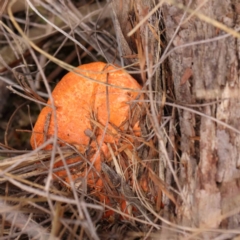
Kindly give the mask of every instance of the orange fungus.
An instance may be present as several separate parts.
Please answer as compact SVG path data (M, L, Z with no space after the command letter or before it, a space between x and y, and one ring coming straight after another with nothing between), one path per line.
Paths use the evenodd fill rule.
M93 189L94 195L103 203L107 205L111 205L110 201L104 189L103 178L99 177L101 172L101 155L109 158L109 150L106 143L113 143L118 144L119 138L119 133L130 127L133 131L139 130L138 121L136 114L130 118L135 120L125 126L129 119L131 111L131 101L135 100L139 95L139 91L142 87L127 72L114 65L110 65L100 62L93 63L82 65L65 75L52 92L56 112L53 111L50 100L48 102L48 106L44 107L41 112L34 127L30 142L33 149L42 145L46 139L48 139L55 134L54 121L54 114L56 114L58 144L63 145L67 143L76 147L83 155L90 146L91 152L89 155L85 154L88 158L89 162L93 162L94 166L94 170L89 171L87 177L88 186ZM73 180L86 176L86 170L70 168L71 176ZM69 183L69 178L65 170L60 170L54 173L64 180ZM83 161L79 156L66 161L68 164ZM125 212L126 202L120 200L120 208ZM63 166L63 161L60 161L54 164L54 168ZM106 210L105 216L110 216L112 211ZM52 145L47 145L45 149L51 149ZM96 154L97 150L100 145L100 154ZM139 132L134 132L135 136L139 136ZM103 130L107 125L107 131Z
M57 129L57 136L61 143L65 142L74 145L79 151L83 152L89 143L89 137L87 132L94 133L99 140L102 137L100 128L97 132L94 132L94 123L89 119L93 119L104 127L109 119L108 129L112 134L106 134L104 142L114 142L114 136L117 132L114 127L121 128L122 123L128 118L131 100L134 100L139 94L137 90L141 89L140 85L125 71L117 67L100 62L96 62L88 64L82 65L74 70L80 74L78 75L72 71L66 74L53 90L52 95L56 109ZM54 122L53 111L50 106L46 106L42 110L34 127L30 142L33 149L43 144L44 140L54 135ZM48 146L44 149L51 149L51 146ZM49 99L48 104L52 104ZM50 120L47 120L50 114ZM107 83L101 84L97 82ZM128 91L123 89L128 88ZM47 128L47 135L45 132ZM135 89L131 91L130 89Z

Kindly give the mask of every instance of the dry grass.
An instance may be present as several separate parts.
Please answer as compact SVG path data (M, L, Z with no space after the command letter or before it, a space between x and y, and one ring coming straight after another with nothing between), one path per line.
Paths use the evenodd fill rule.
M186 45L169 50L171 42L167 45L164 35L165 30L160 21L162 1L145 17L139 16L136 8L131 17L132 29L129 35L134 39L132 46L137 54L128 55L119 46L123 44L115 32L118 27L111 22L116 15L112 14L110 3L105 1L86 3L79 1L51 1L47 3L43 1L0 1L2 17L0 21L1 33L0 38L2 46L0 50L0 81L6 83L12 94L9 99L14 98L14 104L6 103L5 109L11 106L13 110L10 114L5 111L0 124L2 136L0 146L0 239L7 239L168 239L182 238L187 239L201 239L203 234L214 230L207 228L195 228L178 225L176 216L180 202L187 202L179 177L179 162L180 158L178 110L185 110L202 117L206 117L220 125L239 133L237 129L213 117L193 109L199 105L189 106L175 103L174 87L166 60L171 53ZM141 102L140 124L142 133L140 137L130 136L134 139L131 152L126 146L107 146L112 156L103 163L100 178L104 178L106 193L113 202L112 206L105 205L94 195L93 188L87 185L87 177L67 184L53 173L64 168L70 177L72 167L78 167L81 163L56 169L52 166L60 159L64 160L79 154L73 146L63 148L57 147L56 139L51 139L38 149L23 151L31 148L28 143L32 127L42 106L46 104L47 98L51 97L51 90L67 71L73 71L74 66L93 61L104 61L120 65L126 60L129 64L125 68L141 81L144 98ZM193 15L237 37L238 33L229 28L181 5L175 5L189 14L189 18ZM128 214L122 211L114 199L117 195L128 201ZM152 47L146 32L144 45L141 26L148 26L155 42ZM221 236L231 237L231 234L239 234L239 231L214 229ZM159 16L155 26L145 22L152 16ZM103 217L106 210L113 210L115 214L107 219ZM53 151L41 150L50 143L54 143ZM114 189L110 182L116 181L121 187ZM126 134L120 133L122 139L126 141ZM189 47L204 42L189 43ZM199 94L207 99L206 92ZM207 104L217 104L216 100Z
M53 169L54 162L76 155L76 150L69 146L69 150L62 149L56 146L53 151L49 152L38 149L21 154L14 150L13 132L18 128L18 134L25 136L27 142L29 137L27 129L31 131L31 127L36 118L38 107L44 105L47 97L51 95L51 90L64 73L61 68L71 72L76 65L86 62L103 60L120 65L121 61L117 48L114 31L109 12L109 5L104 2L79 5L70 4L66 5L59 4L53 5L37 1L33 5L30 1L26 1L27 7L20 2L5 4L4 17L1 22L2 36L5 45L1 50L2 61L0 67L2 73L1 80L7 83L11 91L21 98L29 101L22 103L25 107L18 105L17 109L7 124L5 138L0 155L4 156L0 166L1 172L1 238L5 238L64 239L89 239L109 238L113 237L118 239L133 238L140 236L149 236L151 232L160 229L162 201L162 193L160 187L175 202L173 195L159 177L158 149L156 149L156 138L149 119L143 114L141 119L145 134L141 139L135 140L136 144L131 152L123 146L119 147L108 145L112 158L108 159L101 177L105 179L109 196L115 192L106 180L111 182L113 177L119 180L122 187L118 189L118 196L120 194L128 200L128 212L134 211L129 215L121 211L116 201L113 209L115 213L110 219L103 218L104 212L112 207L98 201L84 179L80 180L81 184L73 182L69 185L57 177L54 172L62 169ZM19 111L25 111L25 122L21 127L17 119ZM139 184L139 180L150 181L147 187L149 192L143 191ZM66 170L70 175L71 166L65 166ZM170 119L166 117L164 120L167 125ZM121 161L125 161L125 167L121 166ZM147 102L143 108L150 108ZM132 189L127 183L132 181ZM158 103L155 110L159 111ZM150 168L151 175L146 169ZM109 164L112 168L106 169ZM139 68L136 64L135 71ZM25 142L24 146L30 146Z

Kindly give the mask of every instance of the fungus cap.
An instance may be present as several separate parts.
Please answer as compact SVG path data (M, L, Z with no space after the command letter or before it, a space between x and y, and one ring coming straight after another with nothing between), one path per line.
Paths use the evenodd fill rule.
M117 67L100 62L95 62L88 64L82 65L75 69L80 75L73 72L66 74L56 86L52 93L56 109L57 129L57 137L64 142L71 144L77 147L79 151L84 151L84 146L89 145L89 136L86 135L86 130L94 131L90 119L94 117L96 121L105 126L109 116L109 128L112 134L106 136L104 141L113 142L115 138L111 136L117 133L112 126L119 127L129 117L130 102L138 96L138 92L141 88L137 81L133 78L125 71ZM52 107L46 106L42 110L34 127L30 142L33 149L43 144L44 140L54 135L54 124ZM104 83L117 86L122 88L117 88L113 86L107 86L90 80L92 79ZM51 115L49 122L47 122L47 115ZM44 129L47 129L47 136L44 136ZM50 145L44 149L52 149ZM133 91L129 90L124 90L124 88L133 89ZM98 131L97 136L101 135L101 131ZM48 104L52 104L49 99Z
M106 193L101 175L102 153L106 158L109 152L106 142L113 143L119 141L118 131L126 130L126 126L130 125L130 129L139 129L137 115L134 111L134 121L129 121L131 109L130 105L132 100L136 99L139 94L140 86L127 72L117 67L100 62L93 63L82 65L75 69L81 76L73 72L67 73L56 86L52 93L53 98L56 111L57 135L60 144L68 143L74 145L80 152L84 152L90 142L90 135L94 132L95 139L91 143L92 152L89 156L88 160L94 164L94 168L89 171L86 177L87 167L81 171L74 167L70 168L71 176L72 180L87 178L87 184L93 191L95 196L104 204L111 206L111 202ZM34 127L30 142L33 149L43 144L45 139L49 138L55 134L53 111L49 99L48 106L43 108ZM67 172L63 169L56 172L54 176L56 175L64 180L68 183L70 182ZM77 162L82 161L81 157L66 159L67 165ZM126 201L119 199L120 208L125 212L126 210ZM100 128L105 126L109 120L107 132L104 136L104 140L100 146L104 131ZM110 217L114 215L112 210L106 210L103 217ZM54 164L55 168L63 166L62 160ZM99 145L101 148L101 155L97 150ZM50 149L53 147L49 145L44 149ZM107 86L99 83L105 83L110 84Z

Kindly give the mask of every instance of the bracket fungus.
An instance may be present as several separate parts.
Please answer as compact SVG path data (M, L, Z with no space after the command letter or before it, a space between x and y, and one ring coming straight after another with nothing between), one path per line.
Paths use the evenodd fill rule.
M88 64L82 65L65 75L52 92L56 112L52 111L50 99L48 102L48 106L44 107L41 112L34 127L30 142L33 149L43 144L46 139L48 139L55 134L54 121L53 114L56 114L57 132L58 142L60 146L66 143L73 145L82 154L88 158L89 162L93 162L94 170L89 171L87 176L87 183L93 190L100 201L111 206L110 201L104 188L103 178L99 177L102 170L102 162L109 158L110 154L108 144L112 144L116 152L116 147L120 142L120 137L122 133L126 134L125 140L131 144L134 139L127 139L129 135L139 136L139 115L135 113L137 108L140 109L137 103L132 104L132 101L140 96L141 85L125 71L116 66L107 64L100 62L96 62ZM89 167L85 167L85 171L71 167L70 169L72 180L84 177ZM65 170L60 170L54 173L69 183L69 179ZM66 160L67 165L78 161L84 161L79 157ZM53 167L64 166L63 162L59 161ZM126 206L126 202L122 201L119 204L121 210L121 206ZM45 149L51 149L52 145L48 145ZM109 180L112 181L111 176L108 176ZM100 147L100 151L96 150Z

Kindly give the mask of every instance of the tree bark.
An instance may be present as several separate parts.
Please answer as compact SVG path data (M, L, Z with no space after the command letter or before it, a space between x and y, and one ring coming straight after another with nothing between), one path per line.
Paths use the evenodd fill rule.
M179 116L181 139L180 179L185 199L181 199L181 206L177 213L178 217L178 223L185 226L198 227L220 227L231 229L239 227L240 216L237 207L240 192L239 181L240 146L239 123L240 114L239 89L239 40L231 36L226 36L225 32L211 24L201 20L196 16L185 12L174 4L164 4L163 13L166 30L167 42L172 41L171 49L176 48L169 56L169 61L175 88L176 101L184 105L195 104L203 104L194 109L204 114L206 116L195 114L188 110L179 109ZM202 1L182 1L176 1L186 6L186 2L192 10L207 16L233 29L237 29L239 25L240 2L233 0L220 1L216 0ZM191 44L186 47L180 47L185 44ZM236 130L230 129L228 124ZM176 31L180 23L180 28Z

